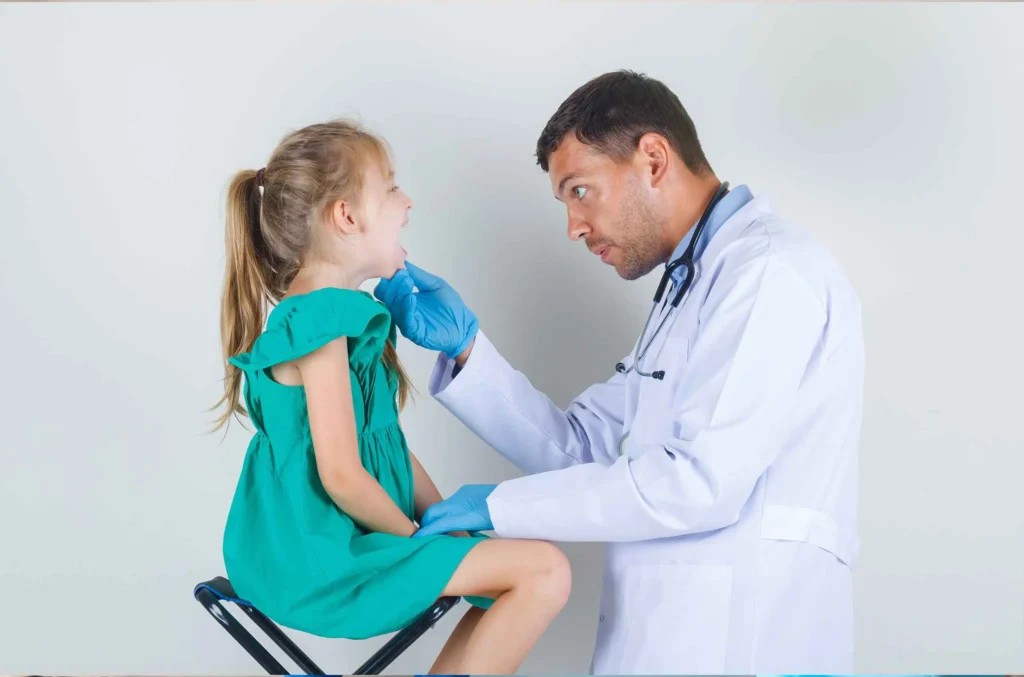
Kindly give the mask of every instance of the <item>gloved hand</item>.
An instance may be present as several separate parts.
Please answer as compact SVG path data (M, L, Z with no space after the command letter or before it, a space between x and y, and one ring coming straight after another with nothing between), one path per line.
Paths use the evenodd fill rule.
M399 329L406 338L424 348L442 352L452 359L465 350L477 333L478 323L476 316L465 304L457 292L444 280L406 262L406 267L398 271L390 280L382 279L374 290L374 294L389 310ZM414 285L419 289L414 293Z
M422 518L420 528L412 537L415 538L458 531L481 531L493 529L486 499L495 489L497 485L464 485L452 496L427 508Z

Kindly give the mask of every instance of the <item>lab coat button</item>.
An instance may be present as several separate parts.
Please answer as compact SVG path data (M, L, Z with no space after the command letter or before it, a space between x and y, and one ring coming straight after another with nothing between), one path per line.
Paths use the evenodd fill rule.
M599 622L604 622L605 618L605 617L603 614L599 616Z

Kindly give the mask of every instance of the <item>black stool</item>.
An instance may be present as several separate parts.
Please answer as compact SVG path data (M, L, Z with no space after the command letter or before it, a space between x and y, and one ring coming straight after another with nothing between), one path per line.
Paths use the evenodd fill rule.
M217 577L195 586L194 596L234 639L271 675L286 675L291 674L221 605L221 601L234 603L242 609L265 634L295 662L303 674L318 675L325 674L278 626L250 603L238 598L229 581L223 577ZM378 675L451 609L459 601L459 597L442 597L410 625L399 632L351 675Z

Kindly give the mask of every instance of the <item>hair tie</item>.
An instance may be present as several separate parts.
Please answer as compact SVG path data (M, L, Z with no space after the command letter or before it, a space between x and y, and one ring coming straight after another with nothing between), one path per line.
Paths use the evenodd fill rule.
M266 167L256 170L256 185L259 189L259 197L261 203L263 200L263 175L266 171Z

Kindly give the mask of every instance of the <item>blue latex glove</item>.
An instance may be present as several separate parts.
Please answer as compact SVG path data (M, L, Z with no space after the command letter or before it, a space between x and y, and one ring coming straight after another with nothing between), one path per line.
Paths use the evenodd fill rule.
M441 351L451 359L463 352L478 332L478 322L476 316L465 304L457 292L444 280L406 262L406 267L398 271L390 280L382 279L374 290L374 295L385 304L403 335L412 342L426 349ZM414 292L414 285L419 290Z
M419 530L413 536L414 538L459 531L481 531L493 529L487 503L487 499L497 485L465 485L449 498L430 506L424 513Z

